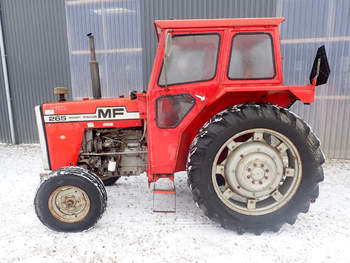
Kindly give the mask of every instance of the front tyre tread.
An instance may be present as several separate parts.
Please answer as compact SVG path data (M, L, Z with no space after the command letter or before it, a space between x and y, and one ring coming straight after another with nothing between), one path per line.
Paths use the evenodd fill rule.
M55 171L54 171L42 181L37 191L34 202L35 211L40 221L46 226L54 231L63 232L78 232L89 229L94 226L101 217L105 210L107 203L107 195L102 182L97 176L85 169L78 167L64 167ZM60 188L62 186L72 186L80 189L86 193L89 199L90 204L88 212L80 221L72 222L65 222L57 218L50 210L48 203L49 203L49 199L53 192Z

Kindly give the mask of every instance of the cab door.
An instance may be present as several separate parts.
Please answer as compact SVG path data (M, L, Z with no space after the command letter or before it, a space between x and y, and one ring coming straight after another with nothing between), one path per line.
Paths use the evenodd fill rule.
M192 139L191 134L183 133L191 125L197 125L192 122L201 110L206 106L211 94L217 91L219 84L219 66L222 59L220 56L221 43L225 31L218 31L214 32L209 29L200 32L196 32L183 30L172 31L170 39L167 44L168 55L164 64L164 53L166 36L166 32L162 33L153 71L148 89L148 138L149 160L148 172L154 174L173 174L175 171L184 170L189 146Z

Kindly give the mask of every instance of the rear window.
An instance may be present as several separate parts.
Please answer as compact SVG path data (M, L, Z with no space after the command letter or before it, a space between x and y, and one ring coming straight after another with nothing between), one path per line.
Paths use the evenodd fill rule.
M182 84L187 83L212 80L215 77L220 39L220 35L215 33L211 34L202 34L180 35L176 35L172 37L170 45L170 53L167 62L167 79L168 85ZM159 77L158 84L160 86L165 86L165 81L164 64Z
M272 37L269 33L239 33L234 36L232 40L230 59L228 70L228 79L270 79L275 77L275 66Z

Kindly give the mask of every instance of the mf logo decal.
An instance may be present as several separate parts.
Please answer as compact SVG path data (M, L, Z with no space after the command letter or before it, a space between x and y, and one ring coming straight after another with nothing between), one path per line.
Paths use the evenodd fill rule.
M55 115L45 115L44 118L45 123L66 122L77 122L89 121L112 120L122 120L135 119L139 119L139 112L127 112L126 107L97 107L95 113L87 114L77 114Z
M115 118L119 115L123 115L125 111L125 108L98 108L97 110L97 114L98 118L105 118L109 119L111 118Z

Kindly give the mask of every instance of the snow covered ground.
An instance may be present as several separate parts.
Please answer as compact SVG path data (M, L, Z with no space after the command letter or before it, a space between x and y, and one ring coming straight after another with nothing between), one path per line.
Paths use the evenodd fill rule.
M114 186L107 188L108 196L108 208L104 215L94 228L86 232L70 234L53 232L41 224L35 214L33 206L34 195L39 182L39 173L41 169L40 151L38 145L11 146L0 144L0 262L177 262L350 262L350 161L328 161L325 166L325 179L320 188L320 197L307 214L301 214L294 226L284 225L279 233L265 233L260 236L249 234L240 235L223 229L206 218L195 205L186 183L186 177L183 173L176 178L177 195L177 214L158 214L152 212L152 192L147 188L147 177L123 178Z

